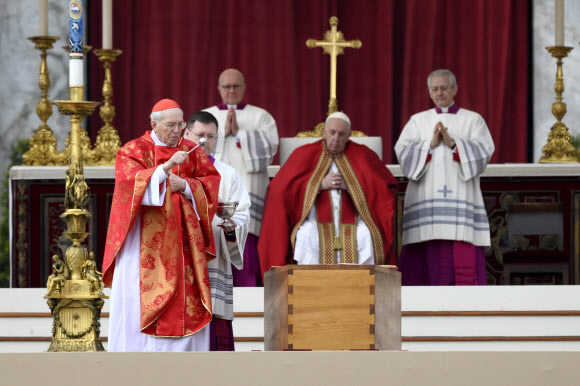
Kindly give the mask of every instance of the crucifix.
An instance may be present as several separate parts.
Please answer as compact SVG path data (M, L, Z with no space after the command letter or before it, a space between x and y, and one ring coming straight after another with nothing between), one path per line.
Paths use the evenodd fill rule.
M345 41L344 37L341 31L337 31L338 18L334 16L330 18L329 22L332 30L326 31L323 40L318 41L314 39L308 39L306 44L309 48L318 47L322 47L325 53L330 55L330 61L331 65L330 74L330 95L328 116L329 115L337 111L336 90L337 57L337 56L344 53L344 48L359 48L363 45L360 40Z

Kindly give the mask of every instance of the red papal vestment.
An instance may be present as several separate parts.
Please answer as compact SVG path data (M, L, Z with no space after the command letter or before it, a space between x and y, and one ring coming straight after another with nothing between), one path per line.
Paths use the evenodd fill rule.
M395 193L397 181L375 153L366 146L349 141L343 153L333 156L326 149L324 140L297 148L269 185L265 206L265 210L258 250L263 274L273 266L281 266L292 263L296 235L299 228L319 198L325 191L319 192L320 186L332 163L336 164L346 184L356 212L363 220L369 229L371 236L376 264L396 264L396 257L393 245L393 220L395 205ZM320 243L329 242L321 239Z
M207 262L216 256L211 225L217 206L220 176L209 159L200 148L192 152L184 163L173 168L171 172L185 179L191 191L198 212L182 193L171 193L168 179L164 183L167 189L163 203L158 206L141 205L147 188L156 169L170 158L176 151L187 151L196 146L192 141L181 139L176 147L156 146L149 131L143 136L124 145L117 153L115 171L116 182L111 211L103 265L103 280L107 286L112 287L116 258L133 227L140 227L139 277L140 281L140 330L145 334L162 337L182 337L196 333L210 322L212 315L210 287ZM140 224L135 223L136 217L140 217Z

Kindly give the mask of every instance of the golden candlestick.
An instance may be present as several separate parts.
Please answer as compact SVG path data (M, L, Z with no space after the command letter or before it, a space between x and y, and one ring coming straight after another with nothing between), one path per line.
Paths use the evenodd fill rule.
M562 100L562 95L564 91L564 87L562 61L572 49L572 47L556 46L546 47L553 57L557 58L557 67L555 87L556 95L556 102L552 104L552 112L557 121L552 127L548 136L548 142L542 149L543 155L538 162L542 163L577 163L578 161L572 141L572 139L567 127L561 120L567 112L566 105Z
M91 214L87 208L89 197L89 188L84 177L83 165L82 130L80 123L85 117L91 115L101 103L82 100L83 86L70 87L71 100L53 102L58 108L61 114L70 116L71 126L69 149L69 167L66 172L65 211L61 216L67 224L66 236L73 242L68 248L62 261L57 254L53 256L53 272L47 282L48 293L45 297L53 315L52 341L48 351L104 351L100 336L100 315L104 302L103 285L101 273L97 271L94 253L88 253L86 246L82 244L88 235L86 227Z
M344 37L342 32L337 30L339 19L333 15L329 20L332 29L326 32L323 40L319 41L312 39L308 39L306 43L307 47L311 48L318 47L322 47L325 53L330 55L330 62L331 66L330 73L330 95L328 116L338 110L337 103L336 88L337 66L337 56L344 53L344 48L350 48L359 49L362 45L360 40L345 41Z
M46 57L47 57L47 50L53 48L53 43L60 38L52 36L36 36L27 38L35 43L35 48L41 51L41 57L39 83L39 87L41 90L41 101L37 103L36 112L41 121L41 125L36 129L34 134L30 141L29 150L23 156L23 161L25 165L58 165L61 161L61 156L57 149L57 141L52 130L46 123L49 118L52 114L52 106L48 101L48 90L50 86L50 80Z
M111 124L115 116L115 107L111 103L111 98L113 94L113 89L111 73L111 64L122 52L121 50L111 49L97 49L94 52L103 64L105 71L105 75L102 92L103 92L104 102L100 109L100 116L105 124L99 131L93 153L94 164L103 166L115 164L116 154L121 146L121 141L117 131Z
M94 163L93 151L90 138L87 132L84 128L79 126L80 128L79 134L81 138L79 142L83 159L85 165L93 165ZM84 86L69 86L69 99L72 101L83 101L84 97ZM61 154L61 165L66 165L70 156L70 148L72 129L65 140L65 146L64 150ZM83 53L85 57L92 50L92 46L88 45L83 45ZM71 47L67 46L62 46L62 49L68 53ZM79 123L82 122L82 118Z

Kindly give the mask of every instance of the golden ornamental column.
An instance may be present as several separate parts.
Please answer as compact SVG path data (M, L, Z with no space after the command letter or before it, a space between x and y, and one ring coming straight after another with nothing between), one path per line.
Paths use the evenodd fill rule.
M70 116L71 127L68 163L69 167L66 172L65 211L61 216L67 224L66 235L72 242L62 259L57 255L53 255L53 272L49 277L47 283L48 292L45 297L53 315L52 340L48 351L104 351L100 336L100 315L104 302L103 285L101 273L97 271L94 253L89 253L86 247L83 243L89 234L87 230L87 220L92 216L87 208L89 197L89 188L84 177L80 122L101 104L97 102L83 101L83 49L82 45L83 11L82 0L70 0L70 63L69 78L70 100L53 102L58 108L61 114Z

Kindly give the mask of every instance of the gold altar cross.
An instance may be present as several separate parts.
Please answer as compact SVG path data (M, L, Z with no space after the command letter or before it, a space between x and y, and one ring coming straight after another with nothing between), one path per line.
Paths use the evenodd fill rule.
M336 90L337 58L338 55L343 54L345 48L359 48L363 45L360 40L345 41L344 37L341 31L337 31L338 18L334 16L330 18L329 22L331 26L331 30L327 31L324 36L324 40L318 41L314 39L308 39L306 43L307 47L311 48L316 47L322 47L325 53L330 55L331 62L330 79L330 86L329 115L337 111Z

